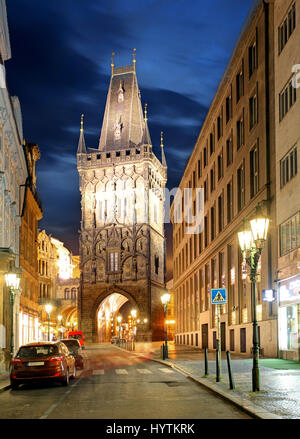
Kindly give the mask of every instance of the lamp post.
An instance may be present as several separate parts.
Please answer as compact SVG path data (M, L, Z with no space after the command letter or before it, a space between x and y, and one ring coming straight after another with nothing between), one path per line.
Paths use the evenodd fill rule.
M60 329L61 325L62 315L58 315L59 327L59 339L61 339L61 334Z
M161 301L164 307L164 314L165 332L165 339L164 356L163 354L164 359L168 358L168 340L167 325L166 321L167 313L167 309L168 305L170 302L171 296L169 293L165 293L162 297L161 295Z
M48 321L48 341L50 341L50 314L52 310L52 306L51 304L47 304L45 307L46 313L47 311Z
M253 330L253 357L252 380L252 391L255 392L260 390L260 379L258 362L259 358L259 347L256 302L256 287L258 263L267 238L269 223L269 219L263 216L259 205L256 212L256 217L250 221L251 230L245 230L242 232L238 233L239 244L245 261L250 268L251 294Z
M7 273L6 272L5 277L6 285L10 293L11 316L11 334L10 353L10 357L13 358L14 350L14 308L15 296L15 292L19 287L20 283L20 279L16 273L11 271Z
M131 315L133 320L132 324L133 328L133 351L135 347L134 348L135 336L135 329L136 329L135 325L135 321L137 313L138 312L134 309L131 310Z
M120 335L121 329L122 316L118 316L117 318L119 331L119 344L120 342L120 337L121 339Z

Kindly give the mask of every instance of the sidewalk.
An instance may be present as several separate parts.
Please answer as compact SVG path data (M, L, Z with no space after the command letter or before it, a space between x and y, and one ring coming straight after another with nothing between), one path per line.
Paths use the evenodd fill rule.
M9 374L7 373L2 373L4 374L0 374L0 393L4 391L9 389L10 387L10 383Z
M229 383L226 354L222 352L222 359L221 382L216 383L216 375L215 352L208 352L208 377L204 377L204 353L198 349L187 346L175 346L173 342L169 342L169 359L164 361L161 358L160 348L162 342L157 343L136 343L135 355L141 354L152 360L159 361L183 373L191 379L209 388L223 397L233 402L259 418L266 419L300 419L300 363L276 359L260 359L259 363L260 373L260 385L261 391L257 393L252 393L252 359L231 354L232 369L235 385L235 391L229 389Z

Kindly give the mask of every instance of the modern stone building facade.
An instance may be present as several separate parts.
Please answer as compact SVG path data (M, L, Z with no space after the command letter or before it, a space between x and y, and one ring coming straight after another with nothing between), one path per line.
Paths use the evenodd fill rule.
M275 71L275 115L276 137L276 173L277 177L276 192L278 236L278 274L279 312L278 318L279 332L279 353L281 357L300 361L300 238L300 176L299 169L300 131L300 101L299 92L300 82L299 78L300 68L300 1L281 0L275 2L274 18L275 22L274 31L275 51L274 55Z
M9 293L5 284L5 273L12 269L19 269L19 244L20 240L19 231L21 223L21 211L23 204L25 183L27 176L27 170L23 147L22 115L18 98L9 94L6 79L5 64L11 57L11 53L5 0L0 0L0 7L0 373L8 366L10 351L10 336L13 328L15 348L18 342L18 323L20 290L16 291L16 295L13 313L14 318L12 326L11 318Z
M229 350L234 353L250 355L252 346L252 333L251 286L247 279L247 274L238 242L238 232L243 230L245 220L255 215L256 207L260 204L264 213L271 221L267 242L260 261L260 274L257 286L257 309L261 354L268 356L277 356L277 303L267 303L262 300L263 289L276 289L276 273L277 258L275 145L274 112L274 23L272 2L256 2L245 24L201 130L193 152L186 168L179 188L203 188L204 196L203 233L190 235L186 233L186 223L173 224L175 310L176 314L176 342L211 349L216 347L217 330L216 305L211 305L211 288L226 288L228 293L228 303L222 307L221 324L222 350ZM195 214L195 203L192 208Z
M147 112L143 115L140 93L136 76L134 59L133 65L115 68L112 61L112 72L99 144L98 148L86 148L82 123L77 155L77 160L80 183L82 215L80 238L80 252L82 275L79 302L79 324L88 342L97 341L97 314L100 306L106 298L115 294L128 300L137 311L138 318L149 320L143 329L138 332L137 337L156 340L161 339L163 335L163 309L160 299L165 287L165 252L163 192L167 179L167 168L162 147L162 161L158 160L153 151L147 123Z

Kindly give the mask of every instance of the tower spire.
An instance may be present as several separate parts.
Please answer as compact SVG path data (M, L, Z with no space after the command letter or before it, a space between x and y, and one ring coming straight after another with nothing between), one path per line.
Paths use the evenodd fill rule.
M135 57L136 48L134 48L133 51L133 70L135 71L136 60Z
M162 162L163 166L167 166L166 161L164 150L163 137L163 131L161 131L161 152Z
M77 154L86 153L86 148L84 136L84 131L83 124L84 114L81 115L81 120L80 135L78 145Z
M114 73L114 58L115 54L116 53L112 52L111 61L111 73L112 77Z

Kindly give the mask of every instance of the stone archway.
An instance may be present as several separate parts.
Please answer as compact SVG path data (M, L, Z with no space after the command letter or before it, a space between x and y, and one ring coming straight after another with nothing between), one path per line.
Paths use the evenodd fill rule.
M111 287L99 294L92 308L90 317L93 322L93 340L97 342L109 342L112 335L117 335L116 330L118 325L117 321L117 317L121 315L120 311L124 304L129 302L131 305L131 309L135 309L139 315L140 311L139 307L134 297L127 291L117 287ZM123 321L121 326L125 328L124 324L126 323L123 315L122 318Z

